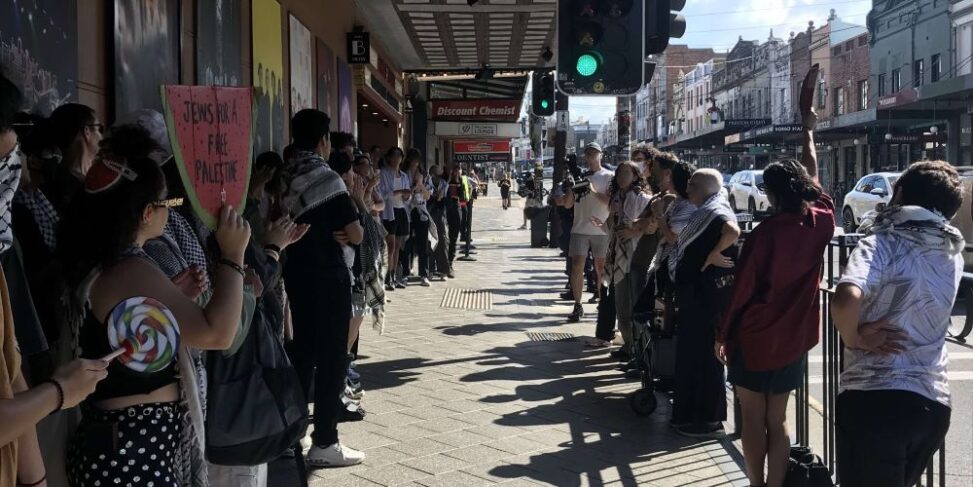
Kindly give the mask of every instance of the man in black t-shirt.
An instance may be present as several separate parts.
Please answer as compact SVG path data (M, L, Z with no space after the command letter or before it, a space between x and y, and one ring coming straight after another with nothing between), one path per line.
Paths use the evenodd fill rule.
M325 113L308 108L295 114L291 125L296 153L286 164L290 173L290 184L282 202L298 223L311 225L303 239L288 248L284 277L290 301L294 330L294 339L288 350L307 395L314 380L314 429L312 435L313 445L307 455L307 461L311 466L332 467L355 465L364 461L365 454L344 446L338 441L337 422L343 406L339 398L344 389L347 361L347 342L352 309L352 285L350 273L344 258L344 246L361 244L363 236L357 209L339 175L328 166L323 156L330 153L329 129L331 121Z

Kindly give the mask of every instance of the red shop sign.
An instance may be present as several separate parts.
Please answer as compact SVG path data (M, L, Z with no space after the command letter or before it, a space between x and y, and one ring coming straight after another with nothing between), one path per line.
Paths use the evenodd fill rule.
M453 141L453 152L457 154L474 153L510 153L510 140L483 140L481 141Z
M505 100L489 99L487 100L435 100L431 102L433 119L442 120L481 120L504 121L516 121L520 114L521 100Z

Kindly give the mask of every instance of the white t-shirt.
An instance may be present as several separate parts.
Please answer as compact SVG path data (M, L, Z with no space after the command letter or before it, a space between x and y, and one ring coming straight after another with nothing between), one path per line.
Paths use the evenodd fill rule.
M400 174L395 177L393 181L393 191L407 190L411 190L411 188L407 177ZM392 206L396 209L406 209L406 201L401 195L393 194L392 199Z
M589 194L574 205L574 221L571 234L590 235L607 235L603 228L595 227L590 221L593 216L604 222L608 220L609 212L609 204L601 201L593 194ZM614 175L612 171L603 168L597 172L592 174L588 178L594 191L603 195L607 194Z

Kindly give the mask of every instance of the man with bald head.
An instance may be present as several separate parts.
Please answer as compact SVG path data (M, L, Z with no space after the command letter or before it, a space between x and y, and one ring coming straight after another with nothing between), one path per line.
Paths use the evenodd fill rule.
M670 256L669 273L674 283L679 320L679 339L677 343L675 389L672 423L680 434L692 437L717 437L723 434L722 422L726 419L726 396L724 368L712 352L715 342L715 334L733 279L733 267L737 252L736 243L740 233L735 216L722 190L722 175L714 169L701 169L693 173L687 188L689 202L698 208L682 231Z

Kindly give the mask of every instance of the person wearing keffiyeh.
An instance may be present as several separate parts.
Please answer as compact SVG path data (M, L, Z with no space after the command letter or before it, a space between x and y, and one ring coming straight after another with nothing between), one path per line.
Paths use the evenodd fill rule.
M361 244L364 237L358 210L345 183L323 158L330 153L329 129L331 119L321 111L306 108L294 115L291 126L296 152L286 161L289 183L282 200L284 206L297 223L311 225L304 238L289 248L284 271L285 283L289 294L294 327L294 339L290 344L288 351L306 395L314 384L314 428L312 434L313 445L307 455L307 462L313 466L330 467L355 465L364 461L364 453L344 446L339 441L337 426L340 413L345 408L340 399L344 390L347 367L347 345L352 314L352 283L343 247Z
M722 434L723 428L721 422L726 419L726 392L723 366L712 352L716 338L715 333L728 297L733 275L731 270L736 253L736 242L740 234L735 215L721 191L723 177L714 169L701 169L694 173L687 186L688 200L697 208L680 233L669 257L670 275L673 279L678 317L678 340L676 345L675 390L672 423L680 434L692 437L714 437Z

